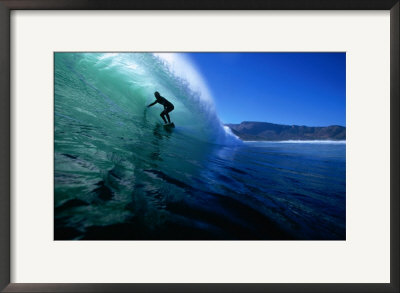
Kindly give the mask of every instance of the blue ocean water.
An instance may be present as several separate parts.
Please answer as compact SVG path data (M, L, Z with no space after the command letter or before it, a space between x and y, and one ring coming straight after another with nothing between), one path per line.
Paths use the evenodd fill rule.
M344 240L346 233L346 143L329 142L241 142L226 131L216 115L209 95L200 81L193 80L193 76L183 76L182 62L178 64L152 54L56 53L55 57L54 170L55 240L239 240ZM144 106L153 101L153 94L156 89L176 106L171 116L177 127L171 131L163 127L159 115L162 109L148 109Z

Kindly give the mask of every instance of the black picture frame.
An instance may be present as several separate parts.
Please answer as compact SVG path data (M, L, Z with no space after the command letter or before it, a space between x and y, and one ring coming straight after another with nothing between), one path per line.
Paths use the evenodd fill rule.
M239 0L226 1L222 0L190 0L186 1L176 0L59 0L0 0L0 131L0 287L1 292L399 292L399 215L400 211L399 200L399 109L399 78L399 42L400 38L399 33L399 0L251 0L247 1ZM51 10L120 10L124 9L139 10L271 10L390 10L390 116L390 158L391 162L390 171L390 217L390 283L384 284L341 284L337 283L331 284L292 283L288 284L149 284L103 284L99 283L91 284L54 284L36 283L32 284L10 283L10 181L11 177L10 150L10 93L10 14L11 10Z

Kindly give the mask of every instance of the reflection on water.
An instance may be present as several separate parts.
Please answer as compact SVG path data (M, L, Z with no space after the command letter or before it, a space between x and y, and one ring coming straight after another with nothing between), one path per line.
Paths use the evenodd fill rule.
M56 172L56 239L345 239L345 145L314 145L312 150L302 145L273 144L264 146L245 145L229 147L203 143L179 133L179 128L173 133L165 132L161 124L152 125L145 122L140 127L148 127L151 135L129 140L122 137L122 145L111 147L109 153L96 157L98 162L90 163L81 155L73 155L66 153L58 156ZM85 143L93 145L106 142L88 138ZM113 152L122 147L127 153ZM71 172L65 172L62 166L69 166ZM103 174L101 178L96 178L98 173ZM109 168L103 168L110 162Z

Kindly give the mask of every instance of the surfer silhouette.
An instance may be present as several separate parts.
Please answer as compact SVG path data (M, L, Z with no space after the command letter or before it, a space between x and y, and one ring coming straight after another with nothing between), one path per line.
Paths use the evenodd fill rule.
M159 94L160 93L156 91L154 94L155 98L156 96L156 101L152 103L147 106L148 108L158 103L164 106L164 109L160 114L161 117L165 123L166 125L167 123L167 121L164 116L166 116L168 120L168 123L171 124L169 113L173 110L174 110L174 105L166 99Z

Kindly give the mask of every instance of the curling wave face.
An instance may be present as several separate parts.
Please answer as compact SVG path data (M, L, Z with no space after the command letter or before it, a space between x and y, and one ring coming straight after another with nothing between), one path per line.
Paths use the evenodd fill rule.
M119 222L131 212L124 211L108 213L107 218L92 216L110 206L117 205L130 200L133 192L149 177L152 182L156 174L144 171L156 169L172 177L189 176L197 176L195 170L215 144L235 144L239 142L237 138L225 131L214 110L213 102L204 83L188 61L178 55L163 54L93 53L55 53L55 206L64 207L67 202L92 206L89 212L86 208L85 225L101 224ZM174 104L175 110L169 114L177 126L172 133L162 128L160 114L162 106L147 109L146 105L155 100L154 95L155 89ZM100 199L108 201L97 205L92 205Z

